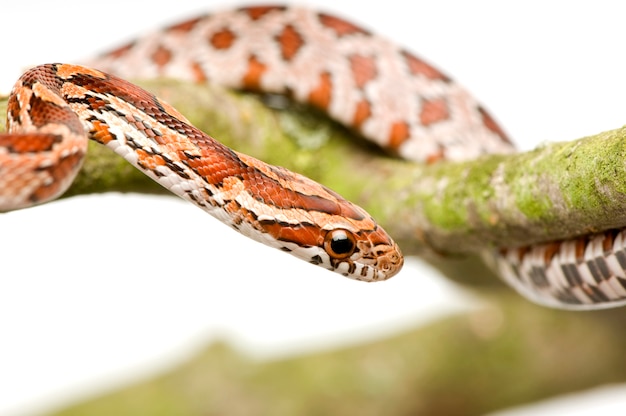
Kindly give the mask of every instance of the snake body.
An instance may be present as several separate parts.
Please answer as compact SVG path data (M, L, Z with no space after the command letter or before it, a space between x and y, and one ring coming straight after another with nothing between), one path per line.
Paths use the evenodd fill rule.
M302 176L233 151L189 124L175 109L124 79L166 77L217 83L233 88L284 94L315 107L397 156L419 163L433 163L440 160L467 160L489 153L510 153L516 150L503 131L477 101L449 77L405 49L341 18L304 8L280 6L252 6L205 15L153 32L89 62L87 67L64 64L46 64L27 71L15 85L8 106L8 134L0 135L0 210L17 209L54 199L69 186L85 155L87 137L108 146L166 188L197 205L245 235L352 278L369 281L384 280L399 272L404 260L396 244L366 212L330 190ZM524 248L499 250L495 264L505 279L522 294L549 306L584 309L626 304L626 232L611 231L604 234Z

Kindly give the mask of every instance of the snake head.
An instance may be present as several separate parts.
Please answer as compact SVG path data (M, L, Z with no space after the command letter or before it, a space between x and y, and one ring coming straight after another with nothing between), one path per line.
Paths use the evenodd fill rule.
M234 197L237 203L232 213L242 212L243 217L237 223L242 225L253 223L253 229L248 231L239 226L239 231L270 246L280 249L308 262L357 280L366 281L376 281L385 280L395 275L403 266L403 257L396 243L375 221L365 210L346 200L335 192L306 177L283 168L268 165L251 157L237 154L248 167L243 178L243 183L238 188L243 191Z
M373 227L369 229L356 229L353 224L346 224L345 228L332 228L326 232L322 247L327 257L327 261L331 270L355 279L365 281L373 281L386 280L399 272L403 265L403 257L397 244L391 239L387 233L370 218Z

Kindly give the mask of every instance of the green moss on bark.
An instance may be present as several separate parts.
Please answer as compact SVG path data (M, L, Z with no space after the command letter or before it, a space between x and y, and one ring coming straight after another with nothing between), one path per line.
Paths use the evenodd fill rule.
M230 92L220 88L173 81L150 81L143 85L175 106L198 127L237 150L302 173L324 184L367 209L401 244L406 254L421 251L425 243L439 252L456 253L476 252L488 247L517 246L626 225L626 172L624 165L626 130L619 129L568 143L552 143L527 153L486 156L478 160L461 163L441 163L431 166L421 166L397 159L370 145L357 144L351 133L315 113L297 107L281 112L271 111L255 96ZM165 192L113 153L92 145L84 168L67 195L108 191Z

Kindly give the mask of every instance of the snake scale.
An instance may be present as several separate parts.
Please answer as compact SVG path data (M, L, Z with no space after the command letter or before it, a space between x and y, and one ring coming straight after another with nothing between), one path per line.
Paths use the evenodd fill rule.
M178 110L124 79L167 77L199 82L210 82L237 89L283 94L317 108L394 155L419 163L469 160L488 153L514 153L514 145L484 108L456 82L411 52L342 18L301 7L275 5L244 7L207 14L156 31L89 61L87 65L47 64L30 69L19 78L9 98L7 121L8 133L0 136L0 212L23 208L49 201L64 193L79 170L90 138L110 148L160 184L251 238L356 280L375 281L388 279L400 270L404 260L397 245L369 214L331 190L303 176L263 162L230 149L191 125ZM626 230L613 230L599 234L521 248L499 250L494 264L503 278L523 295L543 305L574 309L593 309L626 304Z

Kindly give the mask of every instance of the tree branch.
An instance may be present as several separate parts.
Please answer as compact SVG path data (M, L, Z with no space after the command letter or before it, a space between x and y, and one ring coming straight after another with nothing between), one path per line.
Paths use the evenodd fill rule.
M421 166L391 157L368 145L357 145L349 132L313 112L297 108L276 112L269 109L254 96L230 92L214 86L200 86L174 81L151 81L142 83L145 87L171 103L197 126L231 147L264 160L302 173L334 189L345 197L363 206L390 232L408 254L420 252L425 243L437 252L454 253L477 252L488 247L517 246L619 227L626 224L626 172L624 168L626 129L622 128L571 142L547 144L533 151L509 155L493 155L465 163L441 163L431 166ZM116 155L98 145L92 145L82 171L66 196L109 191L163 193L161 188Z
M149 379L122 386L52 414L57 416L107 414L125 415L158 414L167 408L172 413L191 415L223 414L236 415L264 414L281 415L313 414L372 415L430 415L473 416L557 395L595 387L603 383L626 382L624 315L619 309L583 315L537 307L526 302L512 292L504 292L493 296L497 303L468 314L446 318L425 327L411 330L403 334L357 346L279 360L261 361L239 354L227 345L213 344L186 362Z

